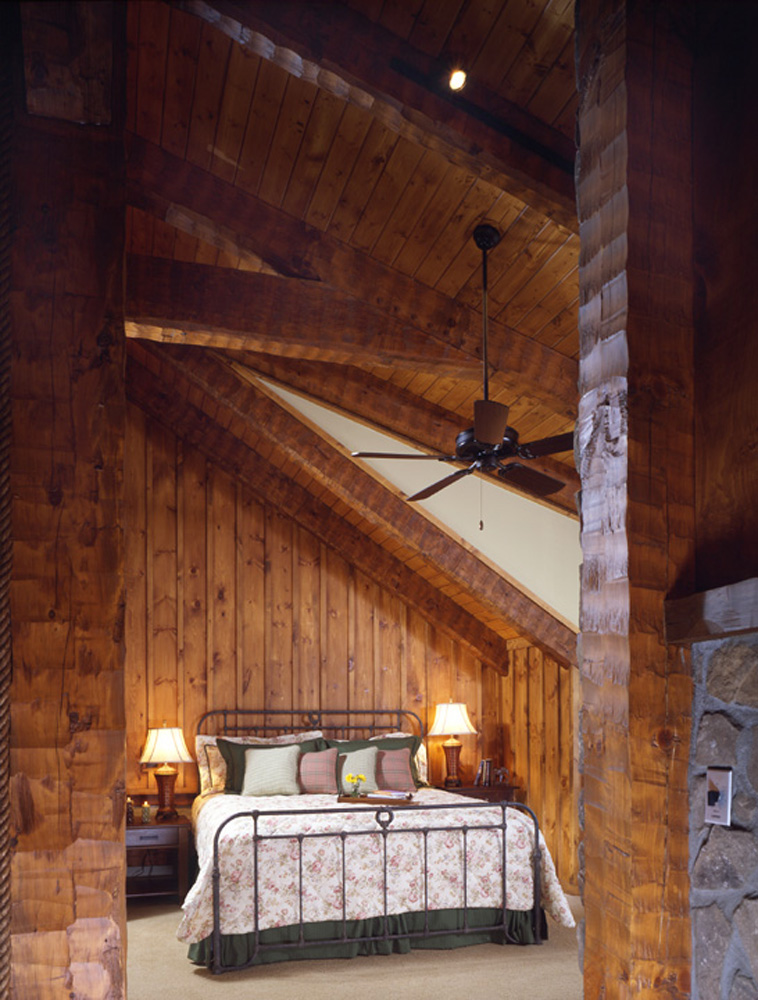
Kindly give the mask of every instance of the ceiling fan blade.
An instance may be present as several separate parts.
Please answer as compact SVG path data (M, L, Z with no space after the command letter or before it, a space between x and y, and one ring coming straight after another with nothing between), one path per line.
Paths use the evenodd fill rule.
M498 469L498 476L502 479L516 487L541 497L547 496L560 490L565 484L561 481L517 462L513 462Z
M402 453L366 452L351 452L352 457L375 458L404 459L421 459L443 461L460 461L455 455L432 454L420 453L416 454Z
M480 399L474 401L474 436L477 441L483 444L496 445L501 442L506 432L509 410L508 406L493 400L485 399Z
M422 500L428 498L459 479L466 476L475 471L477 467L476 462L466 469L460 469L439 481L406 498L409 501Z
M548 437L531 442L519 445L517 451L518 455L523 458L535 458L571 450L573 450L574 438L573 431L562 434Z

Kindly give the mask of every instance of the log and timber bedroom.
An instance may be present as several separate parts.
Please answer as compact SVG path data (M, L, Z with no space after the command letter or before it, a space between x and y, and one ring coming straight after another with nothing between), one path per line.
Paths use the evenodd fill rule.
M413 869L422 844L439 853L424 823L448 810L450 843L461 847L463 900L441 895L439 910L468 930L470 881L475 919L502 941L516 909L531 938L541 939L537 883L549 918L570 921L563 894L582 895L582 974L586 999L728 1000L758 995L758 953L750 929L758 874L747 862L758 838L755 698L743 683L738 706L708 683L715 641L754 677L755 616L746 606L758 565L758 488L755 224L756 5L666 0L327 0L76 0L0 4L0 626L0 906L0 995L15 1000L127 1000L128 798L138 819L170 805L141 759L149 729L179 729L196 760L180 764L172 796L188 825L158 840L186 860L190 821L197 832L200 876L190 892L180 935L207 965L232 943L217 918L229 897L203 894L226 878L242 839L216 857L211 817L231 833L236 800L281 802L329 797L344 828L281 830L302 845L286 880L300 880L309 837L327 836L328 869L346 886L353 868L336 842L384 844L382 880L390 855L417 895L438 895L435 862ZM734 766L737 830L711 831L698 812L706 765ZM486 759L523 806L447 797L451 763L466 787ZM338 803L349 760L384 793L413 794L412 805ZM475 732L430 736L438 704L465 705ZM691 734L691 720L734 736L733 761L707 759L706 740ZM197 728L217 708L259 713L251 732ZM532 858L525 896L510 910L510 847ZM333 920L318 907L303 918L308 884L284 908L311 930ZM375 921L387 905L341 896L345 919ZM458 96L441 79L453 58L463 58L469 79ZM276 852L281 805L252 852ZM271 899L253 905L254 961ZM484 262L473 237L484 223L498 234ZM723 855L732 873L728 900L712 887ZM694 617L737 593L740 613ZM353 453L408 451L416 461L365 459ZM410 826L410 856L385 845ZM362 713L359 732L332 721L346 711ZM406 713L376 728L372 712Z

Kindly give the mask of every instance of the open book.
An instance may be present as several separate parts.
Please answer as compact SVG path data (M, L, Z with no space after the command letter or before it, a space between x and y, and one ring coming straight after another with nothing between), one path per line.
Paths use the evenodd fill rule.
M414 796L412 792L396 790L381 789L381 790L367 792L365 797L368 799L386 799L409 800Z

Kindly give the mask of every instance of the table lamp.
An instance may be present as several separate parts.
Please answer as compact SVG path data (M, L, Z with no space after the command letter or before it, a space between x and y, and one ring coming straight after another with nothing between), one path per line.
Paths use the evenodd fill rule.
M145 747L139 762L144 765L162 765L154 770L158 789L159 806L155 818L157 822L173 821L179 817L174 805L174 788L178 772L177 768L171 765L175 763L191 763L193 759L187 749L181 728L177 727L167 727L164 722L163 728L149 728Z
M435 718L428 736L441 736L446 735L450 736L443 744L446 762L447 774L445 781L445 787L461 787L461 782L458 772L458 767L462 744L457 738L458 734L476 732L469 718L465 704L451 702L437 704Z

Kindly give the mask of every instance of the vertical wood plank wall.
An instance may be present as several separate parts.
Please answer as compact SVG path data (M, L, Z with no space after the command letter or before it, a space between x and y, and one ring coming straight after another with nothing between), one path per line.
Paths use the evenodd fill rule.
M127 791L136 797L155 796L154 779L141 773L138 761L148 725L181 725L191 748L198 719L208 708L232 705L251 708L400 706L415 711L429 728L437 701L465 700L479 734L462 738L462 777L472 782L479 757L486 756L509 768L538 816L565 888L576 890L578 829L574 759L574 672L529 645L514 650L509 676L502 676L443 635L396 596L376 584L308 532L251 493L133 405L128 404L125 456ZM440 739L428 740L431 781L443 781L445 768ZM182 766L176 792L191 795L197 791L195 767Z

